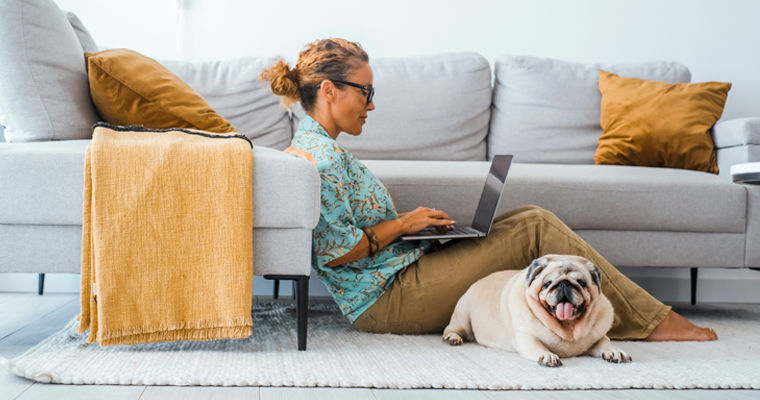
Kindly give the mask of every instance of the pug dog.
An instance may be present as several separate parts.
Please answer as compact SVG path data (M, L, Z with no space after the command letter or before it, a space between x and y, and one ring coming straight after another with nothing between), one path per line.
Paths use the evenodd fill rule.
M561 359L585 354L614 363L625 363L633 361L630 356L612 344L606 334L613 323L613 307L601 291L601 276L597 267L585 258L565 255L547 255L533 261L527 268L519 271L502 271L494 273L474 283L459 300L450 321L443 334L443 340L451 345L461 345L464 340L495 348L518 351L519 355L547 367L558 367L562 365Z

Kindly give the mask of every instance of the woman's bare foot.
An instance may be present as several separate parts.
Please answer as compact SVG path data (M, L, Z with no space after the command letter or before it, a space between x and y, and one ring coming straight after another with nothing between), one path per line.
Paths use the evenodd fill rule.
M717 335L713 329L697 327L682 316L671 310L665 318L652 332L648 337L643 340L648 341L712 341L718 339Z

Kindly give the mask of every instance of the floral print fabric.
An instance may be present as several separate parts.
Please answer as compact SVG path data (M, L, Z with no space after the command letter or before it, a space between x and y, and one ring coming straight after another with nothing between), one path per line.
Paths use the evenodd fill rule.
M399 218L386 187L357 159L333 138L311 116L306 116L300 123L289 148L284 151L316 163L321 181L321 207L319 223L313 231L312 266L345 315L353 322L363 312L379 299L393 280L397 272L418 259L432 248L428 240L406 242L398 238L372 256L333 268L326 264L350 252L361 240L364 234L360 228Z

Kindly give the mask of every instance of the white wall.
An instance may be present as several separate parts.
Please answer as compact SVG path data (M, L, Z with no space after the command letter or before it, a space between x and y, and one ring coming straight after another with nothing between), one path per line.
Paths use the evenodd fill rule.
M255 55L280 55L293 62L305 44L318 38L339 37L360 42L372 58L464 51L476 51L492 62L503 54L522 54L588 63L609 63L665 60L679 62L691 68L693 82L714 81L733 82L723 118L760 116L760 25L756 22L760 11L760 2L752 0L682 0L660 1L623 0L471 0L410 1L406 0L362 1L328 0L308 1L183 0L183 49L176 51L178 0L55 0L60 7L76 13L100 45L131 48L155 58L183 58L192 61L227 59Z
M683 0L671 1L613 0L573 1L564 0L414 1L407 0L363 1L322 0L318 1L173 0L55 0L60 7L77 14L99 45L130 48L154 58L199 61L227 59L255 55L280 55L293 62L304 45L318 38L339 37L360 42L372 58L418 55L444 52L473 51L480 53L491 62L503 54L523 54L587 63L609 63L665 60L679 62L689 67L695 82L716 80L733 83L724 114L724 119L760 115L760 23L760 2L749 0ZM700 301L760 302L760 294L755 288L760 278L760 272L744 270L704 270L700 271ZM664 301L686 301L688 297L688 269L622 268L623 272ZM0 276L0 290L36 290L36 275L8 274ZM47 291L77 291L79 283L77 275L48 275ZM253 285L255 294L270 294L271 284L258 277ZM324 287L313 279L312 293L326 296ZM289 284L284 284L283 292L289 293ZM181 8L182 22L178 23Z

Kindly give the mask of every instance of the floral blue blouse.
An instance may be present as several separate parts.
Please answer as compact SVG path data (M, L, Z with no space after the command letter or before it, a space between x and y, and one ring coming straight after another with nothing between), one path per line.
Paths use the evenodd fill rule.
M380 250L372 257L368 257L333 268L325 264L350 252L360 241L364 233L360 228L399 218L386 187L357 159L332 137L311 116L306 116L300 123L289 148L285 152L307 159L316 164L321 180L321 210L318 225L313 231L312 266L343 312L352 322L382 296L393 281L397 272L418 259L432 248L431 242L426 240L409 242L398 239Z

